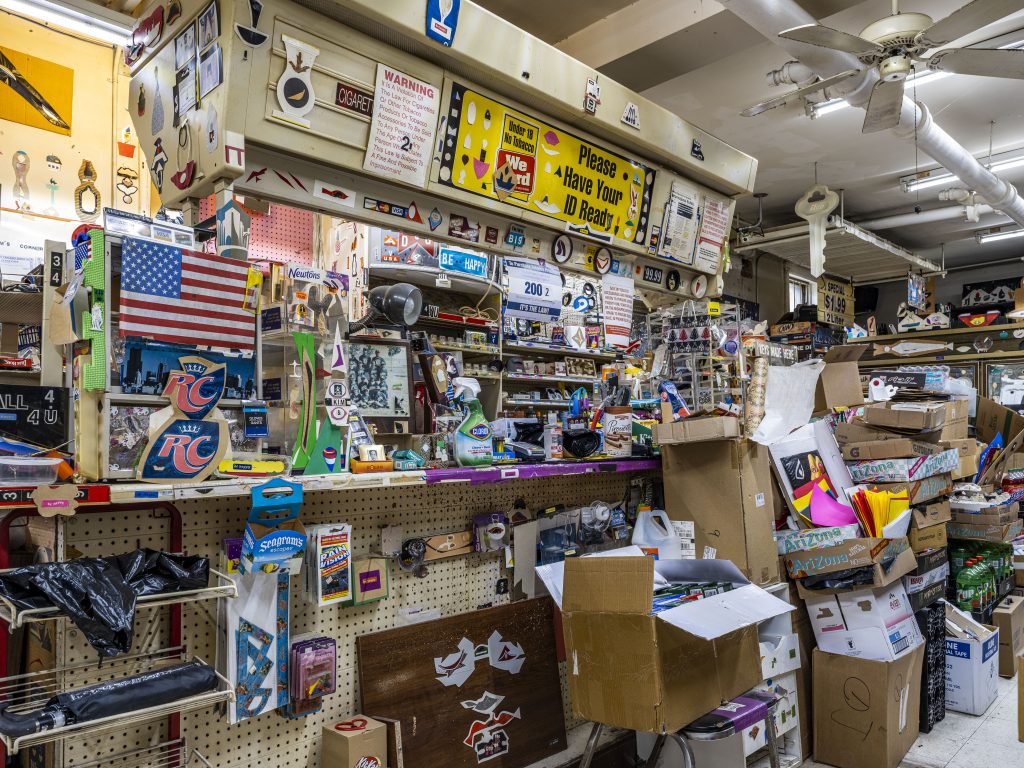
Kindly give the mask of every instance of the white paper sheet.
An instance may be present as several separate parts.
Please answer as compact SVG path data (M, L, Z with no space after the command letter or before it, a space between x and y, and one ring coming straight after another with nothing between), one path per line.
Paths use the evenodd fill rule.
M823 360L807 361L790 366L769 366L765 398L765 416L752 437L755 442L764 445L769 445L785 437L795 429L807 424L813 412L817 382L825 364Z

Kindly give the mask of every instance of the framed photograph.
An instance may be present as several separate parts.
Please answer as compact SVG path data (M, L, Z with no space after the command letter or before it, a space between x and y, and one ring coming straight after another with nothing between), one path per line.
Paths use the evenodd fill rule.
M223 73L222 54L220 45L215 43L202 53L199 58L199 98L203 99L222 82Z
M216 2L211 2L202 12L198 19L198 46L200 50L204 49L218 38L220 33L219 26L219 20Z
M346 344L351 404L357 408L361 416L374 421L387 420L382 426L393 427L396 420L408 420L412 414L412 398L410 354L408 343L374 339L363 341L352 341Z
M196 71L196 61L193 57L180 69L176 73L174 92L175 96L175 116L179 117L196 107L198 101Z
M196 24L194 22L183 29L174 39L175 67L176 71L184 66L195 56L196 48Z

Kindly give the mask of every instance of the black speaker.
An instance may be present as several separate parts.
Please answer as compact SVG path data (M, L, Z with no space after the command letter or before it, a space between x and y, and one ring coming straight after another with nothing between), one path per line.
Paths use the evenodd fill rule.
M877 286L866 285L864 286L856 286L854 290L855 313L874 312L878 303L879 291Z

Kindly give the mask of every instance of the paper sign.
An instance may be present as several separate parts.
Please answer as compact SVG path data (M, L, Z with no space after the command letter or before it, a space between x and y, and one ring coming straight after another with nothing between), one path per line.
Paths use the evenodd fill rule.
M696 235L697 230L699 193L696 188L677 182L673 182L670 196L665 208L664 225L662 230L660 255L687 265L693 264Z
M508 294L505 312L506 316L546 322L558 320L561 310L562 286L560 272L554 266L528 259L506 259L505 263L508 274Z
M632 316L634 296L634 282L631 278L608 274L602 279L603 303L603 312L606 346L624 348L628 346L631 338Z
M818 279L818 307L817 318L819 323L842 326L851 326L854 321L854 291L851 283L823 276Z
M721 264L723 248L730 226L730 217L731 201L706 195L702 212L700 230L693 266L696 270L710 274L717 274Z
M78 506L77 495L77 488L73 485L68 485L38 486L32 493L32 499L36 504L39 514L43 517L52 517L58 515L73 516Z
M363 167L367 171L379 176L398 180L420 187L425 186L427 170L430 162L434 136L437 123L440 100L438 88L379 63L377 69L374 112Z

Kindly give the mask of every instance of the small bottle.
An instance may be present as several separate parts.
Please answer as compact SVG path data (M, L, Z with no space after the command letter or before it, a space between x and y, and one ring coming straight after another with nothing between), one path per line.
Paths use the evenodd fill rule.
M556 414L549 414L548 424L545 425L544 434L544 442L545 458L548 460L559 460L563 458L563 432L561 424L556 419Z

